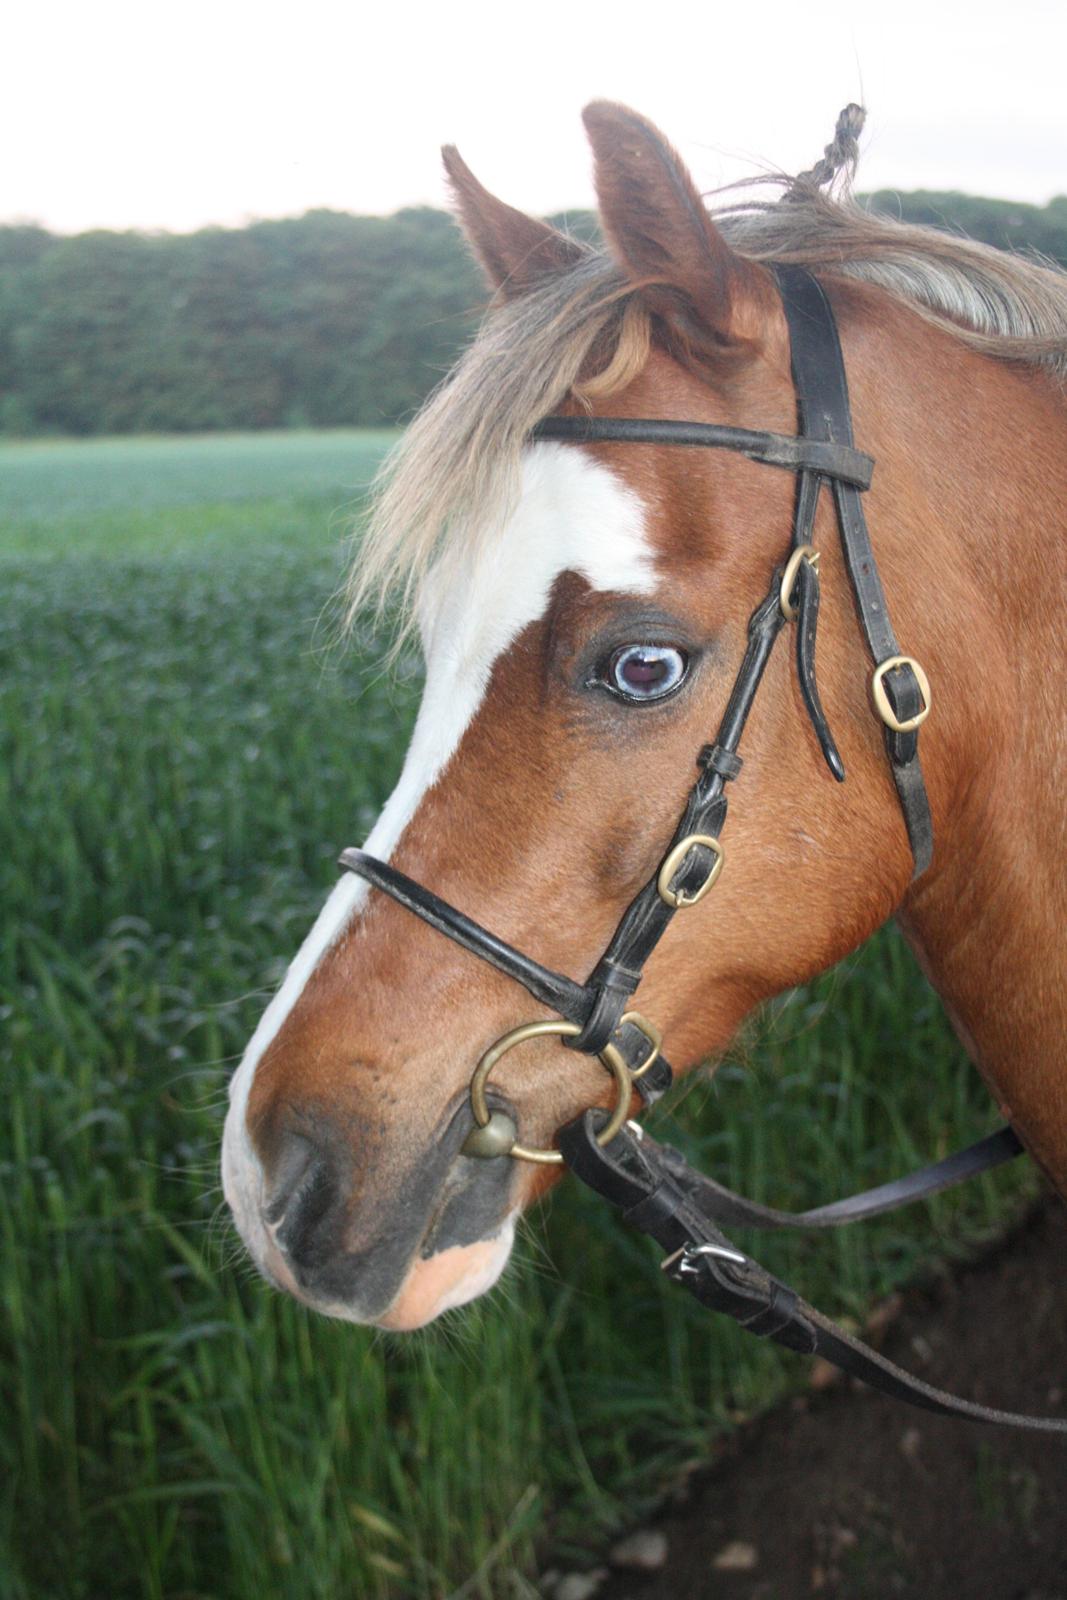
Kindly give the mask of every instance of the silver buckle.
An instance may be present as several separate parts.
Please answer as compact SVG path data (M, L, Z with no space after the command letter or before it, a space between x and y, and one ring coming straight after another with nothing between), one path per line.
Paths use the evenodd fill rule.
M709 1244L697 1246L687 1243L662 1261L660 1265L662 1271L669 1273L676 1264L678 1276L695 1275L699 1270L698 1257L710 1256L740 1264L745 1264L748 1258L736 1249Z

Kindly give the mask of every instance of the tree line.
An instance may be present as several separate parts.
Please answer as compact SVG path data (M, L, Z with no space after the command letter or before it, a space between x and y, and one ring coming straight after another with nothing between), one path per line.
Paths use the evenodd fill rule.
M240 229L209 228L184 236L95 231L63 238L34 225L0 226L0 432L17 435L117 433L395 424L408 418L447 369L473 330L485 293L450 217L432 208L410 208L385 219L318 210L295 219L257 222ZM868 203L893 215L953 229L1003 248L1034 250L1067 265L1067 195L1043 207L955 194L879 192ZM571 214L566 221L576 232L589 232L590 216Z

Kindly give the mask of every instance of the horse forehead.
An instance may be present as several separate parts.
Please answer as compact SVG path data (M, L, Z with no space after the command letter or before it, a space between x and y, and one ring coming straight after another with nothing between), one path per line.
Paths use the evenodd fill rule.
M401 777L365 845L370 852L388 860L427 794L445 770L484 699L494 662L523 628L544 614L555 577L567 570L579 571L594 589L637 593L654 588L655 570L644 502L616 475L581 449L539 442L524 453L520 496L507 524L467 563L458 560L429 580L420 618L428 664L423 698ZM242 1118L256 1067L309 983L322 958L364 906L367 885L346 876L339 881L264 1014L229 1088L238 1122Z
M429 678L486 675L497 657L527 625L544 615L555 579L565 571L577 572L594 590L628 593L650 592L657 581L646 503L633 486L581 448L545 442L532 445L524 452L520 493L506 524L485 542L472 562L446 561L426 586L420 618Z

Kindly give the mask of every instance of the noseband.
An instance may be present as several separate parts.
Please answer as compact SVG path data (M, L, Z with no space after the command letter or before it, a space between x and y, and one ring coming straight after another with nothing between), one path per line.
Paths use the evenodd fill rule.
M919 662L899 650L861 504L875 464L854 446L847 382L835 317L820 283L800 266L774 268L789 331L799 430L794 436L686 421L570 416L548 416L531 432L535 440L653 444L726 450L797 475L791 544L748 624L747 642L717 735L696 756L698 775L658 867L624 912L601 958L583 984L543 966L387 863L352 848L342 852L340 864L521 985L561 1019L525 1024L500 1037L480 1059L471 1083L473 1126L463 1152L482 1159L504 1155L539 1163L566 1162L580 1178L622 1209L626 1219L670 1250L663 1269L707 1305L793 1349L818 1354L898 1398L947 1414L1061 1431L1067 1423L995 1411L932 1389L841 1331L732 1244L716 1225L828 1227L874 1215L944 1188L1019 1154L1022 1147L1010 1127L905 1179L798 1216L756 1206L691 1170L676 1150L658 1145L626 1118L635 1089L647 1107L660 1098L673 1081L658 1029L629 1005L649 957L677 914L709 894L725 865L722 835L728 804L725 786L741 773L740 740L774 645L786 623L795 624L796 663L804 704L831 775L844 782L845 771L820 700L814 671L820 589L813 526L823 485L829 486L860 625L874 664L869 683L913 858L913 879L925 872L933 852L932 820L918 752L918 730L932 707L929 684ZM568 1048L599 1057L615 1078L618 1096L612 1114L592 1110L561 1131L559 1150L520 1145L511 1116L488 1105L487 1080L501 1056L528 1038L556 1034Z

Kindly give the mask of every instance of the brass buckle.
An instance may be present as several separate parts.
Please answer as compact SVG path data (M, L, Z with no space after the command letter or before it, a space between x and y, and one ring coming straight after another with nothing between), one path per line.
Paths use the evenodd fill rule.
M662 1043L662 1031L637 1011L630 1011L623 1014L618 1025L620 1030L627 1022L639 1030L648 1042L650 1049L644 1061L636 1068L629 1069L631 1080L637 1081L648 1072L659 1056Z
M905 733L917 729L928 717L932 703L929 682L923 669L916 659L905 655L896 655L879 663L872 674L871 689L875 707L883 723L894 732ZM883 680L887 672L903 666L910 666L917 678L924 702L922 709L914 716L904 721L897 719L889 700Z
M697 904L710 890L717 880L724 862L723 846L715 836L696 834L691 834L682 839L668 854L662 864L657 877L657 890L661 899L672 909L679 909ZM714 851L716 859L704 883L693 894L687 894L684 890L674 891L669 886L689 851L696 845L702 845Z
M562 1020L542 1020L519 1025L496 1040L480 1058L470 1083L470 1101L473 1117L478 1128L487 1127L491 1115L486 1098L486 1083L493 1069L502 1057L515 1046L531 1038L549 1035L572 1037L582 1032L580 1025ZM615 1137L627 1119L632 1093L632 1076L618 1048L609 1042L598 1057L614 1076L618 1091L616 1104L608 1121L597 1137L597 1144L604 1147ZM541 1164L562 1164L562 1154L556 1149L525 1146L515 1141L506 1153L514 1158ZM656 1050L640 1070L646 1070L658 1052L658 1043Z
M817 573L819 568L820 553L808 543L796 548L792 553L784 570L779 593L780 608L786 621L793 621L797 614L797 608L791 603L791 596L796 583L801 561L806 559Z

